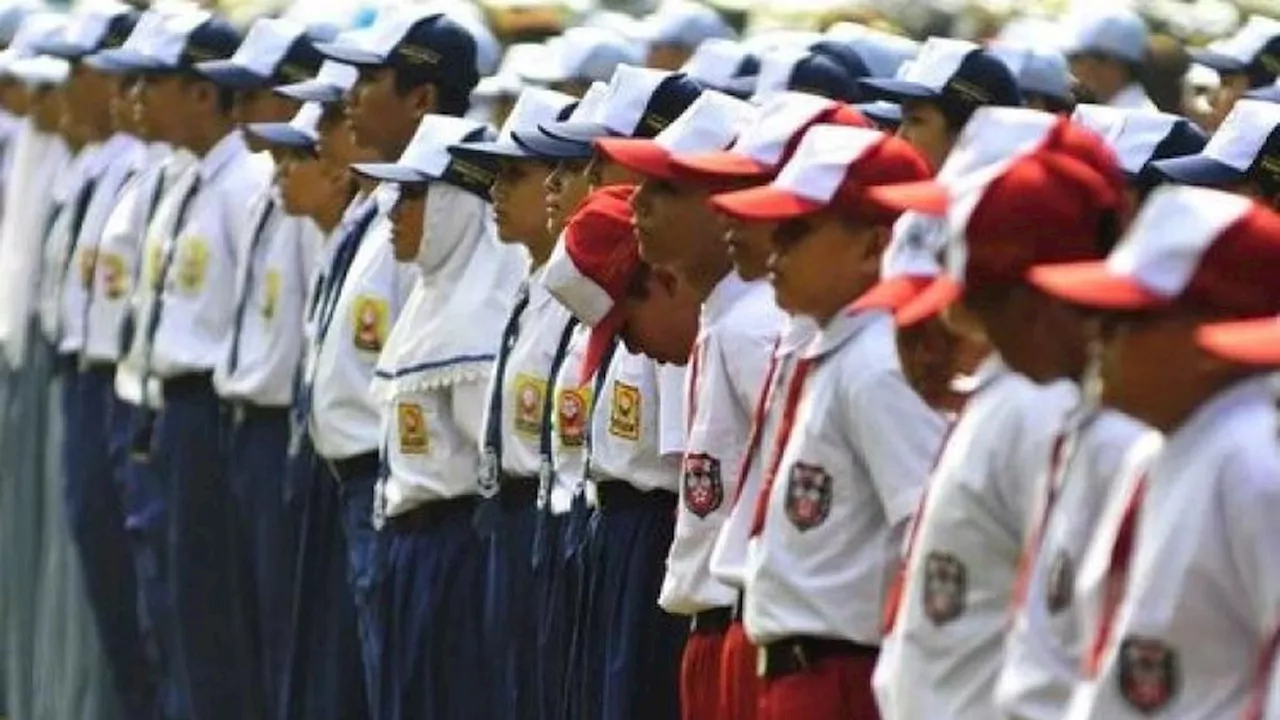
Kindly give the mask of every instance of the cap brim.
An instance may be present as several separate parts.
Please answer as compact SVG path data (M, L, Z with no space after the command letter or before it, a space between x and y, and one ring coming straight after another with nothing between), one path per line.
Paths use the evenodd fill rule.
M1027 278L1032 284L1047 293L1075 305L1106 310L1125 311L1143 310L1166 305L1167 301L1151 292L1132 279L1116 275L1109 270L1104 260L1038 266L1031 269Z
M110 51L110 62L119 68L121 72L151 72L176 69L175 68L147 55L124 48L118 48ZM98 57L108 56L107 51L98 55Z
M771 185L763 186L715 195L711 200L713 206L726 215L749 220L781 220L809 215L824 209L827 205L783 191Z
M1245 97L1251 99L1255 99L1273 103L1280 103L1280 86L1274 85L1269 85L1262 88L1251 90L1245 93Z
M615 305L601 321L591 328L584 354L581 369L580 382L583 386L590 382L597 372L603 370L602 365L612 343L623 327L625 319L624 311L621 305Z
M577 143L557 139L538 132L532 133L517 133L511 135L517 144L529 151L534 156L552 160L580 160L589 159L593 153L593 147L589 144Z
M1242 364L1272 366L1280 365L1280 321L1273 317L1261 319L1216 323L1201 327L1197 332L1196 339L1201 348L1219 357Z
M241 65L230 60L215 60L196 64L195 69L198 73L220 86L236 90L247 90L258 89L269 86L272 81L272 77L259 75Z
M964 286L954 278L941 274L904 301L894 314L896 324L901 327L908 327L939 315L963 295Z
M277 87L273 90L279 95L304 102L318 102L328 104L336 103L343 99L344 91L340 87L316 80L311 80Z
M683 171L693 174L719 178L764 179L774 174L775 169L747 156L725 151L672 156L671 162Z
M1248 64L1238 59L1205 49L1193 49L1189 51L1192 60L1198 64L1203 65L1220 73L1239 73L1247 71Z
M596 141L595 147L609 159L645 176L654 177L670 180L677 177L670 159L670 153L651 139L608 138Z
M603 123L593 122L555 122L539 126L541 130L552 137L563 141L589 144L598 139L609 137L614 135Z
M874 309L899 310L921 293L935 281L936 276L904 276L883 279L849 305L846 312L853 313Z
M922 84L903 80L888 78L866 78L858 80L859 85L871 95L875 97L896 101L915 99L932 99L940 96L938 91Z
M414 184L430 182L431 177L413 168L395 163L359 163L351 166L353 171L360 175L381 181L402 184Z
M880 204L899 211L914 211L933 216L942 216L946 214L950 200L946 187L934 180L930 180L869 187L865 191L868 197Z
M1202 154L1198 154L1162 160L1151 163L1151 167L1166 178L1175 182L1190 185L1215 187L1233 184L1245 180L1246 174L1220 161Z
M62 41L55 40L40 45L39 49L39 53L69 60L75 60L83 58L93 53L93 49L80 46Z
M288 123L249 123L246 127L247 132L273 145L288 147L315 147L317 139L310 136Z
M352 65L363 66L378 66L388 64L385 57L372 52L340 43L317 43L315 47L323 55L328 58Z
M902 110L899 104L886 101L880 101L869 103L863 103L856 105L856 109L873 122L881 125L896 126L900 125L902 121Z
M81 61L86 65L100 72L118 74L129 72L128 67L118 61L118 49L110 49L83 57Z
M535 157L533 153L513 140L509 141L499 140L493 141L472 142L454 145L449 148L449 153L457 155L467 155L504 158L525 159Z

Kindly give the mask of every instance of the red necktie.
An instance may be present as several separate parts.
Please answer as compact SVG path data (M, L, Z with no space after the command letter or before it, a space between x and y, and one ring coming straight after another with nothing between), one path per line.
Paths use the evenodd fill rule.
M764 481L757 499L749 537L755 537L762 531L769 501L778 470L788 441L793 428L799 404L808 375L814 363L812 359L802 358L797 361L788 389L777 435L774 441L773 453L764 476Z
M760 444L770 395L775 375L780 364L777 354L780 340L774 342L763 383L754 411L747 442L738 475L738 483L734 501L735 505L739 502L752 464Z
M1135 546L1139 514L1146 490L1147 477L1144 472L1133 489L1125 509L1111 552L1111 558L1103 588L1102 612L1098 629L1085 662L1085 671L1089 677L1096 677L1101 661L1110 642L1116 615L1124 598L1128 582L1129 570Z
M1031 528L1019 559L1010 605L1012 614L1016 614L1025 603L1030 571L1038 555L1042 541L1042 537L1059 490L1066 467L1066 450L1072 433L1065 429L1058 433L1053 442L1047 479L1047 488L1043 506L1037 524Z

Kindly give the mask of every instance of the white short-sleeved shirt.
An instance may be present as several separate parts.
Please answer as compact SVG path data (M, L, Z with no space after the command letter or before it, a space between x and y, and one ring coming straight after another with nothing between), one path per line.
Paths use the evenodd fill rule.
M61 291L59 324L61 329L60 352L80 354L85 346L90 296L95 276L98 252L108 218L120 198L122 186L136 171L143 149L142 143L131 135L115 134L99 150L97 161L101 165L98 172L89 171L95 184L86 206L74 252L65 261L69 263Z
M303 328L307 296L310 291L319 231L310 219L285 215L273 188L269 189L257 198L239 239L241 263L237 272L232 323L225 351L214 372L215 387L221 397L269 407L287 407L291 402L303 344ZM237 355L233 373L232 364L233 346Z
M763 478L764 466L781 418L784 394L800 350L807 346L817 334L818 326L811 318L796 316L790 319L774 352L774 369L768 388L761 388L767 394L763 402L764 413L757 434L756 447L746 471L743 485L739 488L729 516L721 529L710 559L711 575L729 586L741 589L745 582L748 542L754 513Z
M509 354L502 379L500 425L502 451L501 468L503 472L515 476L537 476L541 465L540 443L542 434L544 408L554 390L555 378L549 378L560 342L571 315L544 287L539 269L529 278L529 300L520 317L518 334ZM484 427L487 431L490 421L488 410L491 403L487 398ZM482 444L487 440L482 432Z
M679 466L684 442L684 367L664 366L619 346L608 368L600 369L606 374L601 397L594 403L590 441L590 474L598 482L624 481L643 491L659 490L678 491Z
M805 382L789 438L778 437L769 453L778 452L777 442L785 442L767 503L763 529L750 540L744 600L744 625L749 638L758 646L796 635L844 639L866 645L879 645L885 597L899 558L902 532L918 501L946 424L915 392L902 374L891 315L881 311L836 316L801 354L814 363Z
M70 256L73 251L75 217L85 209L94 182L103 169L101 144L88 144L74 156L69 164L60 174L53 190L56 207L42 244L36 301L36 311L42 336L57 347L62 343L62 297L67 280L74 277Z
M234 131L215 144L164 200L151 225L143 265L143 283L163 289L159 304L153 296L142 308L134 345L142 344L150 374L163 379L193 372L212 371L223 355L235 307L234 289L237 265L241 262L237 241L245 210L270 179L270 167L265 158L251 155L239 131ZM185 218L181 216L182 205L196 180L200 183L188 206ZM147 338L150 327L154 326L154 337Z
M333 315L326 334L315 341L316 354L311 380L310 434L318 454L326 459L337 460L378 451L383 438L382 409L369 392L377 359L417 279L416 265L396 263L390 239L390 221L380 214L370 225L361 241L341 288L335 290Z
M1009 605L1028 526L1034 513L1034 491L1047 466L1052 444L1080 395L1075 384L1064 380L1043 387L1006 368L997 356L985 360L976 376L977 388L955 426L933 472L907 564L896 621L877 665L874 684L883 715L896 720L986 720L997 716L994 692L1009 620Z
M549 504L553 514L567 513L574 498L582 489L585 478L587 428L591 418L594 382L590 380L582 384L580 375L590 330L588 326L579 324L573 332L566 358L555 380L554 391L555 406L552 415L552 450L555 479L550 493Z
M476 494L484 407L487 401L487 380L460 383L433 391L399 394L389 404L382 406L382 433L385 440L385 458L387 474L383 491L386 518L394 517L428 502Z
M1089 411L1085 417L1071 420L1073 430L1066 436L1056 471L1051 467L1039 492L1040 499L1036 519L1046 518L1032 562L1026 570L1025 593L1007 640L1004 663L997 686L997 699L1003 717L1025 720L1057 720L1068 702L1075 683L1079 680L1083 644L1074 603L1074 577L1103 509L1121 476L1123 464L1131 447L1150 429L1137 421L1112 409ZM1046 517L1044 509L1052 493L1054 499Z
M1159 110L1151 100L1140 83L1132 82L1120 90L1106 105L1120 109L1145 111L1150 112Z
M1111 634L1099 658L1096 677L1077 686L1066 718L1071 720L1164 717L1199 720L1241 717L1253 693L1259 654L1280 624L1280 569L1275 552L1280 542L1280 450L1276 409L1265 377L1253 377L1230 386L1201 405L1181 426L1166 435L1164 445L1138 483L1146 489L1136 506L1135 530L1124 596L1114 616ZM1133 493L1125 493L1114 500L1081 567L1078 597L1102 597L1087 590L1104 586L1117 534ZM1102 605L1095 601L1086 628L1092 641L1098 630Z
M711 576L710 556L721 528L732 508L754 411L778 334L786 319L775 303L772 289L767 282L748 283L732 272L719 282L703 305L694 358L687 369L688 435L680 482L682 501L678 509L674 540L667 561L667 571L658 601L667 612L690 615L707 609L734 605L737 591Z

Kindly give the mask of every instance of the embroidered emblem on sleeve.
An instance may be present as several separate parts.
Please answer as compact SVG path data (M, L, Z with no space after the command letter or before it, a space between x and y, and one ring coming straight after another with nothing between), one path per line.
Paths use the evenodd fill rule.
M175 267L177 286L180 291L185 294L198 294L203 290L208 270L209 256L209 244L202 238L190 237L183 240L178 259Z
M623 439L634 441L639 440L641 423L642 403L641 393L637 387L620 382L615 382L613 386L609 433Z
M1159 639L1129 636L1121 643L1118 651L1119 670L1118 677L1120 693L1127 703L1143 714L1151 714L1167 706L1179 689L1179 667L1175 651Z
M373 296L361 295L355 299L352 308L353 345L359 350L371 352L380 352L387 338L389 322L389 309L386 301Z
M399 403L397 407L398 429L400 452L406 455L419 455L426 454L429 449L426 421L422 409L419 405L411 403Z
M831 476L821 467L797 462L791 469L788 477L785 508L787 517L799 531L804 532L816 528L825 522L830 512L833 489Z
M128 289L129 276L126 271L124 259L119 255L112 253L102 253L98 258L97 265L101 270L102 277L101 281L104 294L108 299L117 300L123 297Z
M91 289L95 272L98 254L96 248L82 248L77 254L77 264L79 281L83 289L87 291Z
M724 495L719 460L707 454L690 454L684 458L682 477L682 494L685 507L698 518L704 518L722 506Z
M147 278L149 287L158 287L164 280L163 274L164 252L160 241L154 238L147 245L143 275Z
M266 272L263 279L263 290L261 312L263 319L270 321L275 317L279 304L282 285L281 273L277 270L271 269Z
M585 442L586 427L592 392L590 386L577 389L564 389L558 394L556 419L561 446L568 448L582 447Z
M518 373L513 386L515 406L513 416L513 424L516 431L527 436L537 437L541 428L546 382L536 376L523 373Z
M959 558L949 553L930 552L925 559L924 566L923 600L925 615L936 625L941 626L953 621L960 617L965 611L967 588L967 567Z
M1046 580L1046 604L1050 615L1056 615L1060 613L1071 605L1074 585L1074 564L1070 555L1064 550L1059 550L1051 561Z

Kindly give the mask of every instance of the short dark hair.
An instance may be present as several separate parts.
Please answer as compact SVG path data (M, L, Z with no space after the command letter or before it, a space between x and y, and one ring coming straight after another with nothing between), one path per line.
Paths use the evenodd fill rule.
M216 83L198 74L192 73L182 73L183 82L189 85L196 83L206 83L216 91L217 109L223 116L230 116L234 108L236 98L234 90Z
M472 88L462 88L450 83L443 82L432 73L425 72L402 66L393 67L394 85L396 92L403 96L416 88L426 85L435 86L437 95L437 106L434 112L438 114L462 117L470 108L470 95Z

